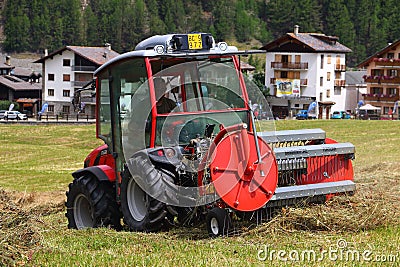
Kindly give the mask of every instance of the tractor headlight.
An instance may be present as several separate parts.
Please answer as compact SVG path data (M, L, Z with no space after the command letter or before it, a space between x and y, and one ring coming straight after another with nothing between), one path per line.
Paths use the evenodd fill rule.
M157 45L154 47L154 51L158 54L162 54L164 53L164 49L165 49L163 45Z
M218 46L219 50L223 51L227 50L228 46L229 45L225 42L221 42L217 44L219 45Z

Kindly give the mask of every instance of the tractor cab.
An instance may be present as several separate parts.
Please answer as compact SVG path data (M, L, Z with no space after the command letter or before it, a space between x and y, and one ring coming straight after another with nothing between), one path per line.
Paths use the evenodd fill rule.
M250 104L256 103L270 113L268 106L262 94L241 74L239 57L253 53L263 53L263 51L238 51L236 47L229 46L225 43L216 43L210 34L194 33L156 36L150 38L138 44L135 50L120 56L106 63L96 71L97 85L97 136L105 141L117 156L117 171L121 172L127 159L139 151L160 147L179 147L184 148L193 145L194 140L203 138L207 129L209 137L215 136L225 127L240 124L251 125ZM163 109L163 105L169 107Z

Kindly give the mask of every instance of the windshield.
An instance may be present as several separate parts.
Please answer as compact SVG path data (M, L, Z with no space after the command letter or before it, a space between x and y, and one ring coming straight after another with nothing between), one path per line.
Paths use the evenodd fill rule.
M162 88L158 88L159 82L154 83L156 94L156 100L159 101L162 96L175 102L178 108L173 110L174 113L179 112L195 112L211 110L221 110L245 108L244 96L240 85L239 76L234 66L233 58L216 58L212 59L198 61L196 60L181 62L181 60L170 59L161 61L159 60L152 62L152 67L154 79L161 80Z
M186 59L165 58L150 59L152 78L137 89L129 102L123 101L126 112L122 123L124 155L129 157L135 152L149 147L183 145L188 144L192 138L203 138L207 125L215 125L212 132L214 136L219 132L220 128L242 123L250 124L250 108L259 115L263 112L271 113L265 99L258 88L245 77L243 78L235 67L236 63L232 57L224 57L220 58Z

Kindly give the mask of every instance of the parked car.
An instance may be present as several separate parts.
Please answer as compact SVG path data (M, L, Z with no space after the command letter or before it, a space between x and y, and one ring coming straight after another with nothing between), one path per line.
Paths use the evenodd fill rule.
M0 119L4 119L4 115L7 110L0 110Z
M334 111L332 115L331 114L331 119L350 119L351 117L351 116L348 112L344 111Z
M300 120L311 119L316 119L316 115L314 114L309 114L307 110L300 110L296 115L296 119Z
M33 117L33 115L31 111L27 110L22 110L22 113L27 115L28 119L29 118Z
M13 119L22 120L27 120L27 115L19 112L20 111L6 111L4 115L4 119L10 120L8 119L15 120Z
M358 115L357 113L357 118L363 120L379 120L380 118L380 112L379 112L375 110L359 110Z

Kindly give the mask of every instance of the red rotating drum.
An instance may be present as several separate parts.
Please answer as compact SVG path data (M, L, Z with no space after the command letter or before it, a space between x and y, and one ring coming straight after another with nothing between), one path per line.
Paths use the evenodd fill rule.
M277 187L278 173L276 160L272 150L266 142L259 137L258 140L261 159L259 163L254 135L253 133L249 133L244 126L241 130L235 131L230 133L218 142L211 158L210 168L211 176L214 186L218 194L227 205L239 211L253 211L263 207L272 197Z

